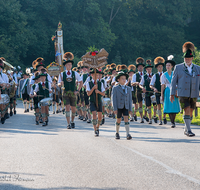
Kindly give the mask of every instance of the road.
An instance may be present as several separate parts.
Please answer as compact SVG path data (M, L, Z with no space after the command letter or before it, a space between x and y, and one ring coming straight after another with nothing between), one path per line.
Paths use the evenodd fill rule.
M23 107L21 102L18 102L17 114L6 121L4 125L0 124L0 190L17 190L34 189L45 190L52 189L56 190L69 189L75 190L79 189L98 190L130 189L137 190L188 190L192 189L196 190L200 190L200 127L196 126L192 127L196 136L192 138L187 137L183 135L183 125L179 125L175 128L171 130L170 125L160 126L157 124L150 125L146 123L142 124L138 122L131 122L131 128L130 132L133 138L129 142L125 137L125 130L123 122L120 129L121 140L114 140L115 128L114 126L115 120L106 118L106 123L100 129L100 136L95 138L92 125L76 119L76 128L70 130L66 129L67 124L63 114L50 115L50 121L48 127L36 126L33 112L23 113Z

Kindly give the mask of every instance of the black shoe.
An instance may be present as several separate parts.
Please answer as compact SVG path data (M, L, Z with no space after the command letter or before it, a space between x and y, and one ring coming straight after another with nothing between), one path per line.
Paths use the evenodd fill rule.
M28 110L24 110L24 113L28 112L26 111Z
M130 122L134 121L133 117L131 117L130 121L132 121Z
M87 118L84 118L83 121L87 121Z
M91 123L91 122L90 118L87 122L87 123Z
M46 126L46 122L43 122L42 126L44 126L42 127Z
M140 123L144 123L143 117L140 122Z
M14 110L14 115L16 115L16 110Z
M147 121L145 122L149 122L149 118L145 116L143 116L143 120L144 119Z
M108 114L110 115L107 117L111 118L112 116L112 114Z
M81 115L80 120L83 120L83 116L82 117Z
M30 108L32 112L33 108L33 107Z
M106 123L105 122L105 118L102 119L102 124Z
M39 121L41 123L43 123L43 121L41 117Z
M172 123L171 126L171 128L175 128L175 123Z
M71 129L70 123L67 127L67 129Z
M164 124L167 124L167 119L165 117L163 120Z
M124 121L124 117L122 116L121 120Z
M55 111L52 113L55 114Z
M129 133L127 136L127 140L131 140L132 138L132 137Z
M59 112L57 109L56 113L58 114Z
M29 112L29 109L27 109L27 112Z
M75 116L78 116L77 111Z
M73 122L71 122L71 128L75 128L75 123Z
M150 119L149 124L152 124L152 120L151 121Z
M98 137L99 135L97 129L95 132L95 137Z
M162 121L161 122L160 120L159 125L162 125Z
M120 139L119 133L116 133L115 135L115 139Z
M11 110L10 115L11 116L13 116L13 112Z
M45 121L46 123L46 125L48 125L48 121L49 120Z
M4 124L5 122L5 118L3 118L5 117L1 118L1 123Z
M155 117L153 118L155 123L157 123L157 119L159 118Z
M36 125L39 125L39 121L36 121Z
M137 117L138 116L134 115L134 120L137 121Z
M190 131L186 132L188 131L184 131L184 134L189 137L195 136L195 134Z

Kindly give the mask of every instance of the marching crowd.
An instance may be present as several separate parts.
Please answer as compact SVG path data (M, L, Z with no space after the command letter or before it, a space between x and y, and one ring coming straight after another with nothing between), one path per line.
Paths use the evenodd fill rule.
M199 93L200 67L192 63L194 55L194 44L190 42L186 42L183 46L184 60L183 64L176 64L173 60L173 56L169 56L167 60L160 56L155 58L153 65L151 60L145 60L141 57L136 59L136 65L117 65L113 63L97 69L92 69L85 65L83 61L78 62L77 67L73 67L74 63L74 55L70 52L65 53L63 59L63 65L65 69L59 76L50 76L45 66L43 57L37 58L32 64L32 72L22 72L20 67L9 70L4 74L4 58L0 58L0 78L1 94L8 94L10 97L9 103L4 103L0 104L1 116L1 121L2 125L11 115L16 114L16 97L21 95L23 101L25 113L33 109L35 110L36 125L42 123L42 127L48 125L49 107L52 103L53 114L57 114L61 112L66 115L67 125L67 129L75 128L74 120L76 116L84 122L92 123L95 136L99 136L99 127L105 123L105 117L116 119L115 125L116 131L115 138L120 139L119 133L121 121L125 122L126 137L128 141L132 138L129 130L131 121L137 121L137 112L139 112L140 118L140 123L148 122L148 124L157 123L160 125L167 124L166 114L169 114L172 129L176 126L175 121L176 114L180 112L181 109L184 110L184 117L185 125L184 134L190 137L195 136L190 127L193 113ZM151 73L154 66L158 72ZM12 98L10 95L14 88L14 94ZM167 72L162 72L165 66ZM7 113L10 108L10 114Z

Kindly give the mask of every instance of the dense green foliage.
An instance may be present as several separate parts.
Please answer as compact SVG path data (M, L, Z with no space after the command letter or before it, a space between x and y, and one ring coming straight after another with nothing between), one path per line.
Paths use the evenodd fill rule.
M54 45L50 37L56 32L58 21L62 22L64 34L64 51L69 51L73 52L77 61L85 53L89 46L95 45L98 49L104 48L110 53L108 63L114 62L126 64L135 63L135 59L140 56L144 57L145 59L149 58L153 60L157 56L163 56L165 59L168 55L173 54L177 63L182 62L182 44L186 41L192 41L198 49L200 45L200 13L198 9L200 5L200 1L196 0L128 0L56 0L0 0L0 55L6 58L13 65L19 64L27 66L31 66L32 61L40 56L44 58L47 64L55 60L55 54Z

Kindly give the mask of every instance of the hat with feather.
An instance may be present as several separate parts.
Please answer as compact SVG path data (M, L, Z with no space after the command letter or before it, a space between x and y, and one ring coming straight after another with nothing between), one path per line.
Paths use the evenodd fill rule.
M41 57L38 58L34 61L36 61L35 65L36 69L41 66L44 67L45 67L45 64L43 63L44 61L45 60Z
M106 65L106 69L110 69L112 67L110 65Z
M143 58L142 57L138 57L136 60L136 67L139 67L137 66L142 65L144 68L145 64L144 62L145 62Z
M116 69L116 65L117 64L113 63L109 66L113 69Z
M73 53L69 52L66 52L63 56L63 60L65 61L63 63L64 67L67 63L71 62L73 66L74 63L73 58L74 60L74 56Z
M153 65L151 64L151 60L150 59L146 60L145 70L147 68L153 68Z
M128 68L128 73L133 72L135 72L136 68L136 66L134 65L129 65Z
M128 70L127 66L123 64L123 65L120 66L119 71L122 71L126 73L128 72Z
M184 58L189 58L194 57L195 46L194 45L192 42L186 42L185 44L184 42L182 49L184 54Z
M164 66L165 60L164 58L159 56L158 58L157 56L154 60L154 63L156 68L160 65Z
M173 55L169 55L171 56L168 56L166 61L165 62L165 66L167 63L171 63L173 67L174 66L176 65L175 61L173 61L174 56Z
M119 70L121 66L122 65L117 65L116 67L116 71L119 72L121 70Z

